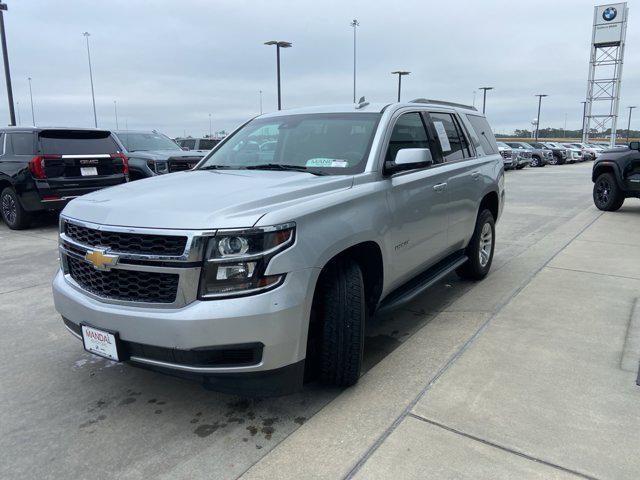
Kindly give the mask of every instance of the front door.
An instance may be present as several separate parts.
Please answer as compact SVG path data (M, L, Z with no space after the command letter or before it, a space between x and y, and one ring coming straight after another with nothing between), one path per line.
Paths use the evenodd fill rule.
M429 136L422 117L417 111L399 116L393 130L386 155L386 161L393 161L398 151L405 148L431 148L435 162L432 166L394 174L388 179L389 187L387 196L391 217L386 241L392 274L392 283L396 286L439 260L447 247L448 201L447 187L448 175L441 166L441 158L435 147L434 139Z

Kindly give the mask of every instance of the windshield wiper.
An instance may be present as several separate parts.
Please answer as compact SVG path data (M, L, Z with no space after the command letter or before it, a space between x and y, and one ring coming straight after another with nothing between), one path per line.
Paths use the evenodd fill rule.
M199 168L198 170L207 170L226 169L240 169L240 167L234 167L226 165L217 165L213 164L215 165L207 165Z
M305 166L270 163L266 164L253 165L245 166L246 169L265 170L297 171L302 172L308 173L319 176L326 175L328 174L326 173L315 170L310 170Z

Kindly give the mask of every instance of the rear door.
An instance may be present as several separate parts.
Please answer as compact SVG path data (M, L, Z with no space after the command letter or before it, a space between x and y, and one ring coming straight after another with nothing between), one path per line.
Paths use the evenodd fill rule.
M0 155L0 171L5 175L16 180L16 177L27 168L29 162L34 155L35 149L35 137L33 132L16 132L5 132L2 137L3 141L2 155ZM17 190L24 187L16 185Z
M446 168L449 173L447 195L448 193L448 247L450 252L462 249L466 244L474 230L480 196L482 172L480 157L476 155L483 153L482 144L472 145L468 134L465 129L459 116L453 112L429 112L430 123L438 138Z
M104 187L126 182L127 167L125 158L116 142L109 131L81 130L41 130L38 134L37 144L40 166L36 171L36 177L47 181L47 187L61 196L77 196Z

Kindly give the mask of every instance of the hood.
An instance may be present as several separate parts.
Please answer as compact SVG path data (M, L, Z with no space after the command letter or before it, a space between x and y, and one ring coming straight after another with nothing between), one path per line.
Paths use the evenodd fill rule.
M148 151L141 151L127 152L127 156L138 158L152 160L165 160L169 158L178 158L187 157L191 158L204 156L206 152L198 151L169 150L150 150Z
M155 228L190 229L240 228L252 226L265 214L280 208L351 187L354 179L350 176L331 176L321 177L302 172L272 171L211 171L195 170L153 177L113 187L88 194L73 200L63 210L64 215L76 219L105 225Z

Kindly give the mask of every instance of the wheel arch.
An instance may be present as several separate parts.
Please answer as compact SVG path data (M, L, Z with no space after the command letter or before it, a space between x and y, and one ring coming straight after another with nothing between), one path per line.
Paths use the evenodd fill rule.
M496 223L499 217L500 209L500 202L498 192L491 190L484 195L480 203L477 214L478 216L484 209L488 209L492 214Z
M592 174L592 182L596 183L595 182L598 177L604 173L612 173L616 180L618 187L624 190L624 186L622 182L621 173L618 166L615 162L608 161L604 161L596 164L593 169Z
M373 313L379 301L382 292L384 281L384 264L382 250L379 244L372 240L367 240L352 245L344 249L330 258L322 267L318 278L326 271L328 266L333 262L343 259L350 259L356 262L362 271L366 300L369 313ZM318 288L317 282L314 290Z

